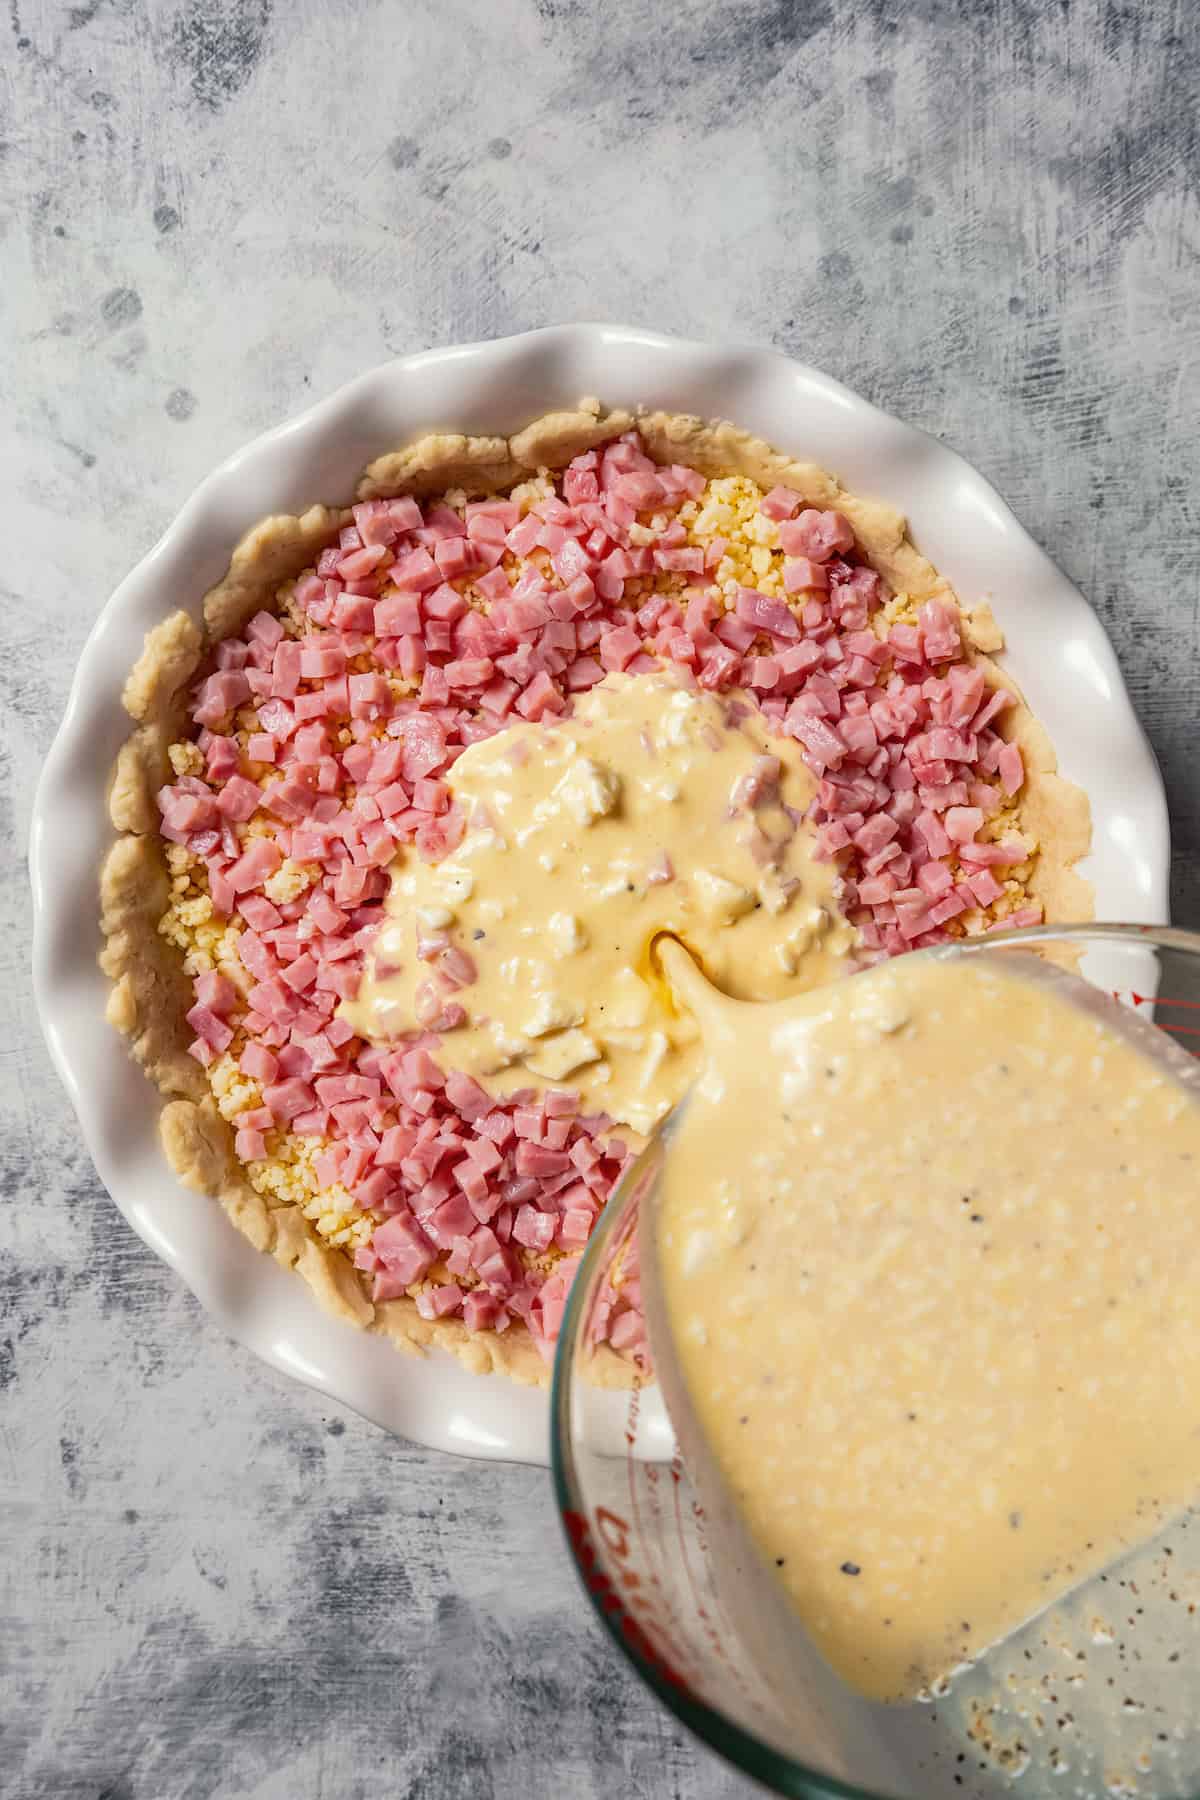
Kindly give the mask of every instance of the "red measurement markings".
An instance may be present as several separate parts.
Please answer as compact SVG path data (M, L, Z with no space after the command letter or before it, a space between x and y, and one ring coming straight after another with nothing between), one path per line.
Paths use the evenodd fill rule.
M614 1581L603 1566L585 1516L571 1509L562 1510L567 1533L586 1585L600 1607L612 1619L631 1648L672 1685L689 1694L689 1684L650 1632L659 1633L664 1629L648 1596L643 1591L643 1579L629 1563L631 1552L630 1524L606 1507L598 1507L595 1513L595 1529L606 1550L620 1567L619 1581Z
M656 1590L655 1605L662 1610L659 1622L672 1642L686 1626L675 1596L659 1491L660 1469L652 1462L640 1463L633 1454L637 1439L641 1407L640 1390L630 1391L625 1431L627 1479L634 1532L644 1557L647 1584ZM654 1567L656 1551L661 1565L661 1572ZM649 1517L649 1528L643 1509Z
M1200 1001L1170 998L1165 996L1143 996L1130 989L1128 998L1135 1009L1143 1006L1162 1007L1171 1007L1200 1010ZM1184 1036L1200 1036L1200 1027L1179 1024L1172 1020L1159 1021L1159 1028L1173 1037ZM1121 990L1110 990L1114 999L1123 1004L1124 998Z
M680 1497L680 1485L683 1478L683 1466L677 1451L671 1465L676 1523L684 1568L696 1615L701 1624L705 1638L713 1654L732 1675L735 1684L744 1695L754 1698L740 1662L730 1654L726 1641L736 1642L736 1637L725 1618L719 1591L714 1594L717 1615L716 1620L702 1598L699 1584L694 1574L689 1551L689 1537L684 1527ZM708 1546L703 1534L703 1511L698 1505L693 1508L696 1519L696 1542L702 1557L707 1562Z
M708 1615L702 1602L693 1575L687 1548L687 1538L683 1524L680 1495L680 1487L683 1477L682 1461L677 1450L670 1466L675 1525L681 1549L684 1568L697 1613L701 1620L707 1623Z
M636 1534L644 1546L647 1542L645 1530L640 1514L636 1477L636 1462L632 1452L637 1439L640 1410L640 1391L635 1387L630 1392L625 1437L628 1448L626 1458L630 1504ZM658 1576L652 1572L647 1576L651 1584L656 1586L660 1583Z

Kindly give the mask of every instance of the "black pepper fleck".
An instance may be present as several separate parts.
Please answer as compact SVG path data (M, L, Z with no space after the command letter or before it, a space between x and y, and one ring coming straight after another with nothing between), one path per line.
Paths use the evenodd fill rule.
M861 1572L860 1566L851 1561L844 1561L840 1566L841 1572L849 1576L858 1576Z

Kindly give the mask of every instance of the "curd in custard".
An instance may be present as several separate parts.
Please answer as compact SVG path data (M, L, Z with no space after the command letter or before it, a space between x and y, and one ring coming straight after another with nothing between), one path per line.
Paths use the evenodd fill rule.
M1168 1040L1060 970L1003 952L909 957L783 1006L743 1008L715 996L673 944L663 961L704 1028L707 1067L671 1130L651 1229L643 1222L643 1286L656 1285L671 1345L656 1358L666 1385L671 1359L696 1442L757 1549L760 1580L780 1583L816 1645L839 1675L874 1699L910 1697L981 1651L1200 1495L1200 1071ZM1178 1075L1145 1052L1137 1033L1179 1060Z
M836 910L836 869L813 859L811 829L799 823L815 789L796 743L769 735L763 716L739 695L717 697L661 675L613 676L577 701L572 718L549 724L517 724L465 750L448 774L455 801L466 812L465 838L449 858L431 866L405 851L393 867L386 921L374 942L358 998L341 1009L358 1033L378 1043L420 1029L450 1003L466 1017L440 1034L439 1063L479 1078L500 1094L551 1081L579 1091L586 1106L647 1132L683 1094L700 1065L695 1023L673 1006L651 963L650 944L663 931L682 937L720 990L744 1000L772 1000L803 991L843 973L857 935Z

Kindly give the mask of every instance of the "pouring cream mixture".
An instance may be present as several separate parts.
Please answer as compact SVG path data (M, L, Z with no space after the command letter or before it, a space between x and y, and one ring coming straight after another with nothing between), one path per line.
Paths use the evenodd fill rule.
M703 1027L708 1062L671 1135L643 1269L663 1308L682 1399L763 1562L836 1672L873 1699L909 1698L994 1642L1196 1498L1200 1485L1200 1239L1196 1227L1200 1124L1195 1065L1157 1032L1151 1040L1180 1058L1178 1081L1131 1036L1116 1005L1033 957L930 951L779 1006L743 1007L713 992L677 945L665 945L663 962Z
M517 724L467 749L453 765L448 782L466 825L459 848L435 865L407 858L398 869L358 998L341 1009L356 1031L375 1042L429 1025L440 1033L439 1061L504 1093L545 1082L570 1084L591 1107L640 1132L648 1131L680 1098L701 1065L696 1023L673 1006L650 958L651 941L663 931L684 938L721 990L744 1000L773 1000L813 987L841 972L857 935L836 910L834 865L813 860L811 835L797 829L816 787L795 742L770 736L761 713L742 699L689 689L663 675L615 676L577 700L572 718L552 725Z
M1103 1018L990 956L915 956L845 981L857 937L838 911L835 867L815 860L803 816L814 790L796 744L769 736L760 714L736 694L717 697L658 675L611 677L553 725L518 724L464 750L448 777L462 841L436 865L402 857L358 997L340 1008L357 1033L377 1042L432 1028L440 1062L503 1093L561 1083L615 1121L646 1133L692 1088L672 1135L652 1232L642 1231L643 1284L664 1384L687 1448L716 1470L753 1545L747 1589L768 1582L755 1611L800 1619L835 1671L874 1698L906 1697L981 1651L1200 1490L1200 1325L1194 1305L1200 1107Z

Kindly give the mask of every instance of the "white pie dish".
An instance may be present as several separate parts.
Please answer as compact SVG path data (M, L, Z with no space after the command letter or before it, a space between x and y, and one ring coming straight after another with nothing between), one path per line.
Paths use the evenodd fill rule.
M30 849L35 911L34 984L46 1038L101 1178L134 1229L175 1269L227 1330L261 1357L399 1434L461 1454L544 1462L548 1456L548 1397L497 1378L473 1376L441 1351L419 1361L324 1314L303 1282L251 1248L212 1201L179 1185L159 1150L156 1123L161 1102L103 1018L108 984L98 967L97 871L112 834L104 806L109 770L130 725L119 696L148 629L181 604L196 613L244 530L268 512L298 512L314 501L343 502L366 462L432 428L508 434L549 409L595 393L605 402L727 418L779 447L832 469L851 492L890 501L908 514L915 543L953 584L966 605L989 597L1008 641L1004 660L1055 743L1063 773L1084 787L1091 801L1094 843L1083 871L1094 883L1097 918L1165 923L1170 841L1162 783L1102 627L1079 591L1052 565L980 474L936 440L887 416L824 375L769 350L712 348L626 327L579 325L402 358L367 374L223 463L197 490L158 544L124 581L103 611L81 656L62 725L47 759L35 801Z

